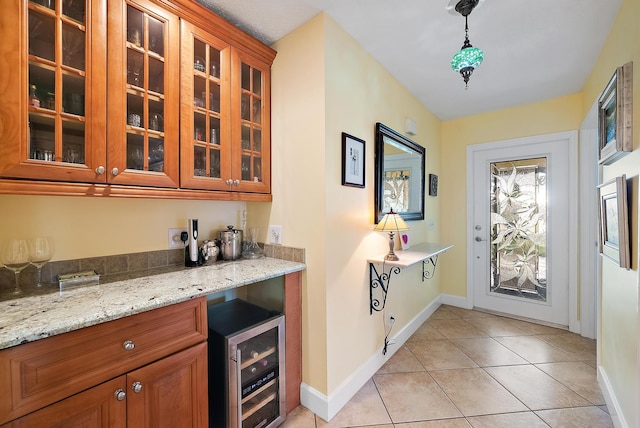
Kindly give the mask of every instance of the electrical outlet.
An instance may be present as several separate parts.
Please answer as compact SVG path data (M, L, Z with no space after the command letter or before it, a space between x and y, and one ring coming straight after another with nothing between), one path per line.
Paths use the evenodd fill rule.
M185 248L185 243L181 239L181 232L188 232L187 228L168 228L168 246L170 249L179 248Z
M395 318L394 314L390 314L389 319L389 323L388 321L389 327L393 326L395 322Z
M268 231L268 239L270 244L278 244L278 245L282 244L282 226L276 225L270 225Z

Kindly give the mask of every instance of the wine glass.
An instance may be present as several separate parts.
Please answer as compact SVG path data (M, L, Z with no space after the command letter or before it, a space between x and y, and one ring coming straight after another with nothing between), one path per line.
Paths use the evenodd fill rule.
M12 239L5 243L0 254L1 260L5 267L14 272L16 285L12 294L16 295L22 293L19 282L19 273L30 264L29 248L26 240L22 239Z
M37 276L36 287L42 287L41 276L41 268L52 258L54 249L52 239L49 237L37 237L29 240L29 253L31 262L37 269Z

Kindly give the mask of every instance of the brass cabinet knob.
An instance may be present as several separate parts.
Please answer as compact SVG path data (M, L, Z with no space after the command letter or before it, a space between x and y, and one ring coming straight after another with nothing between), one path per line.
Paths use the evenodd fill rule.
M97 167L95 171L97 175L103 175L105 172L105 167L101 165L102 166Z
M111 172L113 176L117 176L119 172L118 168L113 168L111 171Z

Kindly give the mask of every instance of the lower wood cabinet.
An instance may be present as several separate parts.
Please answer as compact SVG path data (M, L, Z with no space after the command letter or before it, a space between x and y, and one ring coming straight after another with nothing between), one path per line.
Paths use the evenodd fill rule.
M0 427L163 427L208 427L207 341L206 298L200 298L131 316L0 351L0 388L3 396L0 403Z

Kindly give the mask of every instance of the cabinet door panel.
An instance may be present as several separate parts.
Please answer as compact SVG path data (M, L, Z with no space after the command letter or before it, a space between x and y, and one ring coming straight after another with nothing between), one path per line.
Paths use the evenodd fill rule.
M185 350L137 370L127 375L128 395L128 416L129 426L148 428L200 427L204 428L208 426L208 408L207 343L201 343Z
M231 150L229 107L229 91L230 49L228 45L184 20L181 23L182 58L181 68L181 187L185 188L211 190L230 190L229 180L232 176L230 168Z
M205 340L207 336L206 311L206 299L199 298L36 341L0 351L0 390L7 392L0 402L0 423L19 417L128 371ZM129 341L134 347L124 347Z
M124 375L109 381L16 420L1 427L10 428L21 428L36 427L43 428L56 427L121 428L126 427L127 404L125 400L119 401L116 397L116 391L126 389L126 379Z
M179 22L178 17L146 0L116 1L109 3L109 61L108 76L109 92L108 156L107 181L114 184L131 184L162 187L178 187L179 85Z
M5 177L56 180L97 183L105 183L105 176L96 171L105 164L106 80L104 71L106 66L106 0L90 0L70 2L59 0L35 1L8 0L4 2L0 25L3 41L0 52L7 64L17 64L10 67L0 67L0 81L5 82L0 88L0 96L4 106L0 111L0 121L3 125L0 135L4 145L0 150L0 176Z
M233 190L246 192L269 193L271 188L270 159L270 66L241 52L236 49L232 49L232 71L231 104L232 124L231 132L232 144L235 150L232 154L232 174L234 183Z

